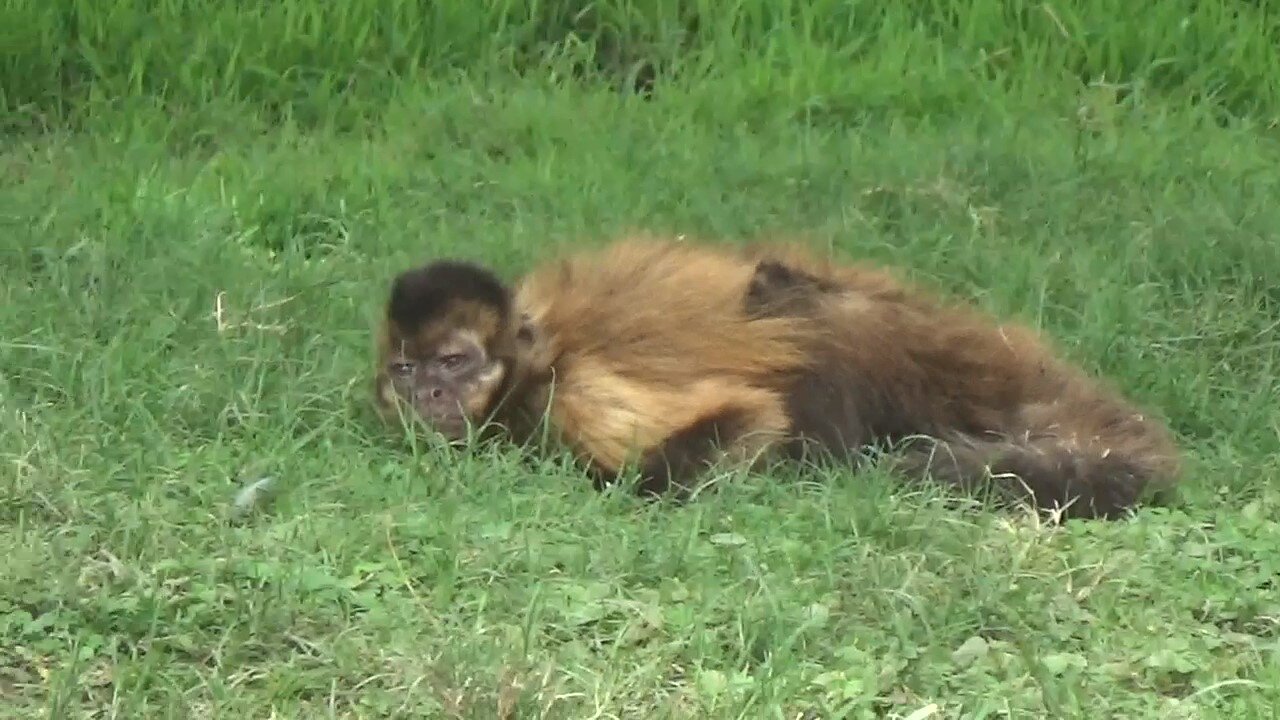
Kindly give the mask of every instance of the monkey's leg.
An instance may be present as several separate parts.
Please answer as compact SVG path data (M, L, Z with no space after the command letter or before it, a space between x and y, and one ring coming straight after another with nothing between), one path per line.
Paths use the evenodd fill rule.
M926 477L969 494L982 494L997 505L1028 503L1040 509L1061 509L1064 518L1088 518L1111 519L1121 517L1144 501L1159 501L1159 493L1151 494L1154 485L1157 489L1163 479L1152 460L1122 447L1112 449L1096 443L1079 444L1060 437L1048 435L1037 437L984 438L954 437L935 443L917 443L890 461L890 467L909 481L919 481Z

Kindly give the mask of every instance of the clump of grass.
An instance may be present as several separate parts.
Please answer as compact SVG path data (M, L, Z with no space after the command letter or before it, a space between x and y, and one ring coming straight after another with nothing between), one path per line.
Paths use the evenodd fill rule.
M923 1L910 3L877 1L706 0L686 4L667 0L519 3L506 0L442 3L378 0L337 3L306 0L272 3L200 0L116 0L112 2L13 0L0 9L0 90L5 111L55 122L83 120L86 105L145 95L183 109L218 100L247 101L307 124L357 124L365 104L383 102L403 82L431 82L460 72L586 77L628 90L655 80L693 84L708 77L767 78L805 94L801 101L820 108L894 102L894 94L911 90L904 78L940 91L959 82L1069 95L1082 83L1105 81L1130 92L1153 93L1211 104L1226 113L1274 119L1280 111L1280 35L1276 20L1260 7L1180 0L1146 7L1140 14L1122 0L1077 0L1041 3Z

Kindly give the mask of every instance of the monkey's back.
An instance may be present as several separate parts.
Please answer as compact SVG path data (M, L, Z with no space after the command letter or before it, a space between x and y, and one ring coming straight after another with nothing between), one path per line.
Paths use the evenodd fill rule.
M800 324L784 319L750 319L743 309L744 292L755 265L748 259L721 249L639 236L626 238L601 248L573 254L528 274L517 289L516 305L542 327L561 362L587 356L627 376L651 381L680 383L712 373L754 378L796 366L804 360Z
M516 294L516 305L541 330L535 362L555 376L550 419L585 452L614 464L633 447L654 442L681 427L730 405L745 412L762 433L784 430L787 423L779 393L769 387L769 380L806 363L802 324L786 319L749 319L742 300L755 265L748 258L725 250L639 236L614 242L602 248L584 251L534 270L522 280Z

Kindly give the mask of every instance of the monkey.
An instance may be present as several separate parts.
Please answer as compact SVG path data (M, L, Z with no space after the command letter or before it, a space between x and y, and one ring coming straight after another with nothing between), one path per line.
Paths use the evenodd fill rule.
M991 476L998 499L1063 508L1064 517L1117 517L1139 504L1146 488L1170 486L1179 469L1178 452L1166 427L1059 357L1029 329L942 301L871 266L820 261L795 245L759 244L737 250L635 234L537 266L509 285L484 265L440 259L394 277L379 334L375 400L386 417L404 408L453 443L473 429L528 441L542 418L601 489L617 481L626 467L638 469L637 489L649 496L686 495L703 470L721 461L749 469L774 459L799 459L814 451L847 459L874 445L895 447L888 462L894 473L973 491ZM920 436L934 439L933 444L907 442Z
M806 352L813 362L784 382L790 437L784 453L793 459L812 449L843 456L873 445L900 447L887 463L894 473L916 480L926 476L961 490L993 490L997 504L1029 500L1036 507L1058 506L1063 517L1117 518L1144 500L1166 501L1181 472L1181 457L1170 428L1122 396L1114 386L1065 361L1043 338L1024 325L998 322L973 308L945 302L922 289L904 284L876 267L824 263L793 247L754 246L746 252L757 261L745 298L745 311L752 317L791 318L811 326Z
M530 441L544 418L554 440L568 448L600 488L615 483L629 466L638 470L637 489L646 495L687 494L701 470L718 462L750 466L787 433L788 423L781 394L769 384L782 373L800 368L806 361L794 320L749 317L741 305L754 266L746 259L711 248L637 235L535 267L510 286L480 264L444 259L404 271L393 279L378 340L379 365L375 380L377 405L389 420L406 409L452 443L478 431L481 436L505 435L518 442Z

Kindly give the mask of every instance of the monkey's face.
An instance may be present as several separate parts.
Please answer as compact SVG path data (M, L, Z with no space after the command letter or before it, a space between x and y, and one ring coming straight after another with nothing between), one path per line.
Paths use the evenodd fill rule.
M506 363L490 354L483 343L472 333L460 330L448 334L441 342L417 348L408 343L400 343L396 351L388 354L381 372L380 393L384 406L399 404L413 412L417 418L451 441L465 440L470 427L482 423L503 383L507 370Z
M514 363L511 324L512 309L509 291L494 274L481 266L457 261L439 261L398 274L392 285L379 346L380 366L377 372L377 401L385 415L399 415L404 410L453 442L466 438L471 428L484 423L495 404Z

